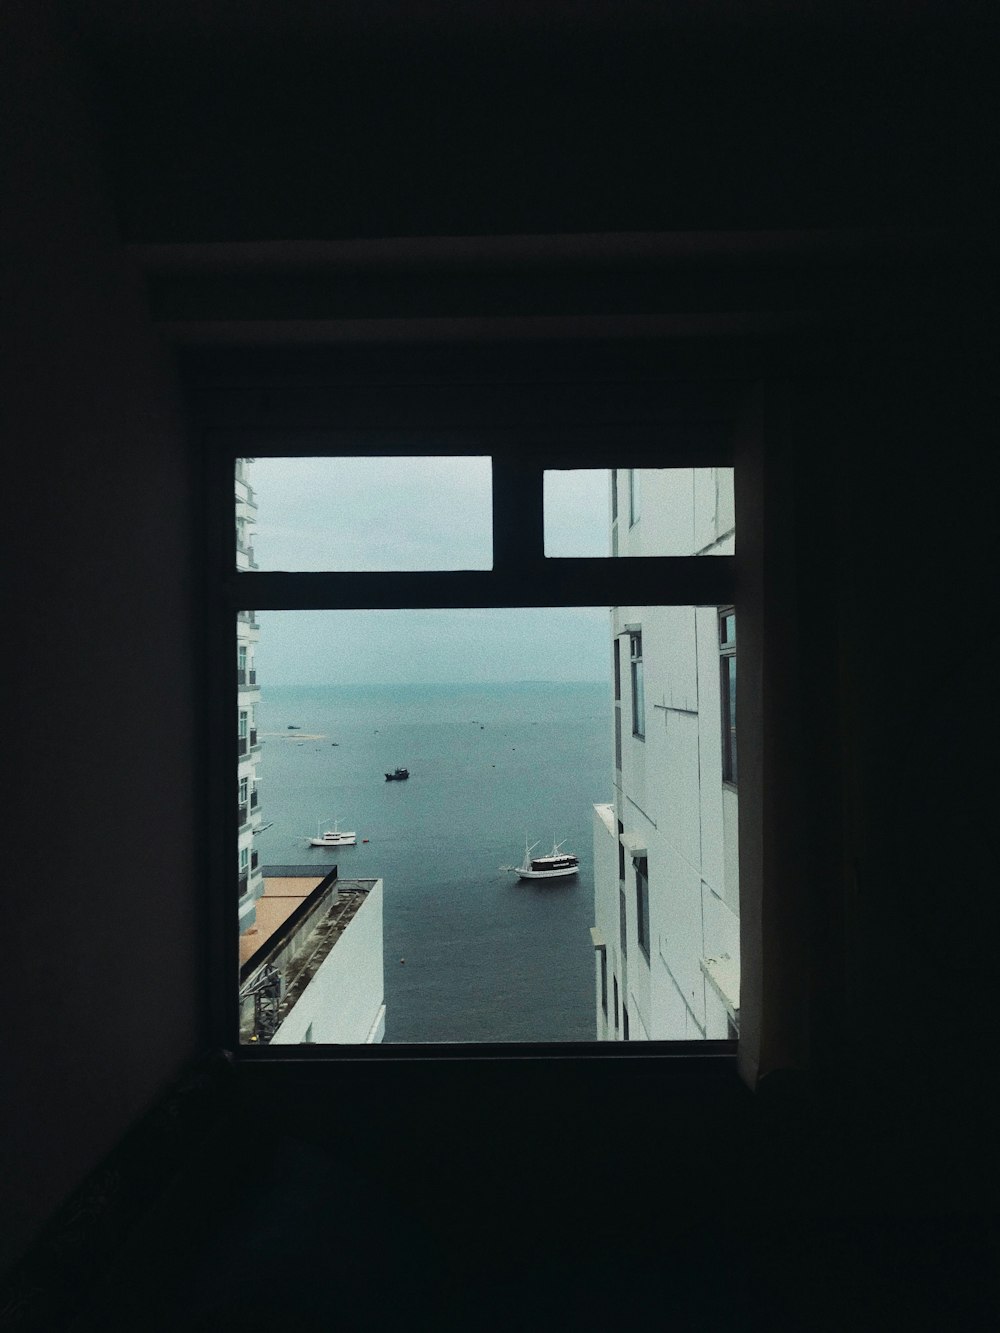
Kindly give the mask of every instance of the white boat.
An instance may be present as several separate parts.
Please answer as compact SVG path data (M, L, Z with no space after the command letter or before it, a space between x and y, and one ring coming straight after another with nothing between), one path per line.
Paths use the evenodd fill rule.
M308 839L309 845L316 847L334 847L356 845L356 831L339 831L339 820L334 820L334 825L332 829L322 830L322 820L318 823L316 836Z
M579 861L576 855L561 852L562 843L553 842L552 853L538 857L533 857L532 853L538 842L529 847L526 840L524 859L520 867L506 867L515 871L521 879L529 880L552 879L562 879L577 875L579 867Z

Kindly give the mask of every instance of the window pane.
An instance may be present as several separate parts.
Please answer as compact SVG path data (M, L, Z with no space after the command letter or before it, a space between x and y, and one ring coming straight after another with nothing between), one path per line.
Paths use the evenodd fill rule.
M730 468L636 469L545 471L545 554L549 557L731 555L735 550L734 470Z
M489 457L408 457L260 458L239 461L236 479L238 570L333 571L393 571L485 569L492 568L492 475Z
M605 557L609 555L609 505L611 501L608 470L546 470L543 475L544 537L544 552L547 557Z
M606 608L513 610L336 612L265 611L256 615L260 754L245 761L266 784L266 799L251 811L252 835L239 839L259 853L259 870L241 890L242 1041L300 1043L311 1021L317 1043L383 1041L594 1041L593 886L593 804L609 795L612 692ZM533 864L554 851L577 862L549 878L521 878L527 840Z
M243 1041L301 1042L310 1022L317 1042L588 1041L609 1035L591 954L590 928L607 949L634 1018L631 1036L661 1040L727 1036L739 1010L739 927L734 656L715 647L722 618L715 607L643 607L613 611L610 634L627 645L646 730L641 740L614 724L630 698L614 702L607 610L589 608L389 612L269 611L237 618L237 639L260 668L238 686L238 850ZM577 858L576 873L546 882L519 877L554 846ZM631 900L639 948L625 965ZM731 777L724 742L733 735ZM641 616L641 632L619 622Z

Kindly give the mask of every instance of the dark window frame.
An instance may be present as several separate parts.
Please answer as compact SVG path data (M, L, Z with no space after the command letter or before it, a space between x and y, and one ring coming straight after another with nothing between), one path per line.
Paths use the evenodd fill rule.
M512 432L504 429L499 440L479 431L470 445L468 431L438 432L422 451L411 433L368 429L301 432L268 426L255 431L222 428L208 433L210 512L217 516L208 528L207 603L209 608L210 712L219 719L217 745L209 760L210 808L221 809L223 783L228 791L232 774L221 720L231 707L237 668L231 649L233 619L249 605L256 610L420 607L718 605L732 602L736 585L734 557L644 557L621 560L578 557L554 562L543 557L542 475L547 467L608 467L638 445L628 430L603 430L601 443L560 433L544 447L511 447ZM493 463L494 563L488 571L431 571L408 574L258 571L236 571L233 559L232 477L235 459L251 456L352 456L421 453L439 456L489 452ZM219 1033L240 1059L260 1061L297 1059L301 1049L270 1046L245 1049L236 1042L238 980L231 962L232 920L220 895L213 898L214 973L233 982L211 988ZM458 1043L446 1047L314 1047L308 1055L332 1059L518 1057L520 1050ZM688 442L672 455L660 431L640 427L641 450L663 467L692 461ZM211 877L226 878L222 823L211 819ZM698 461L730 465L734 460L719 433L711 446L697 444ZM605 1043L545 1045L548 1056L605 1055ZM679 1043L653 1043L645 1053L676 1052ZM538 1056L541 1048L531 1045L523 1053ZM716 1043L721 1054L730 1044ZM702 1042L697 1053L709 1052Z

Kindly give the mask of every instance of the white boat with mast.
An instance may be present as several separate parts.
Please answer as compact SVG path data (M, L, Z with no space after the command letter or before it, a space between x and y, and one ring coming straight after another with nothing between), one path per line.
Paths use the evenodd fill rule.
M340 831L339 826L339 819L334 819L332 829L323 830L323 821L318 821L316 837L308 837L309 846L317 847L336 847L352 845L356 845L356 831Z
M552 853L533 858L532 854L538 842L529 846L526 837L524 858L521 866L503 866L502 870L515 872L523 880L545 880L564 879L577 875L579 868L579 861L577 855L561 852L562 843L553 842Z

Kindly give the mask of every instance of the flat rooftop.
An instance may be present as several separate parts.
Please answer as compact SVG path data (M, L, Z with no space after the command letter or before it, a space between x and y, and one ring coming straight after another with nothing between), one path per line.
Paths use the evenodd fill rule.
M288 919L319 886L334 867L296 866L264 866L262 874L264 889L263 896L256 900L256 920L254 925L239 935L239 962L241 967L269 941L279 942L281 928ZM367 892L376 880L347 880L338 877L333 884L339 894L354 892Z
M256 902L257 922L240 936L241 985L248 982L270 963L281 976L281 998L277 1013L277 1027L284 1020L379 880L331 878L332 866L322 873L315 867L282 867L265 867L263 871L264 893ZM253 1040L254 1006L248 1003L241 1004L241 1041Z

